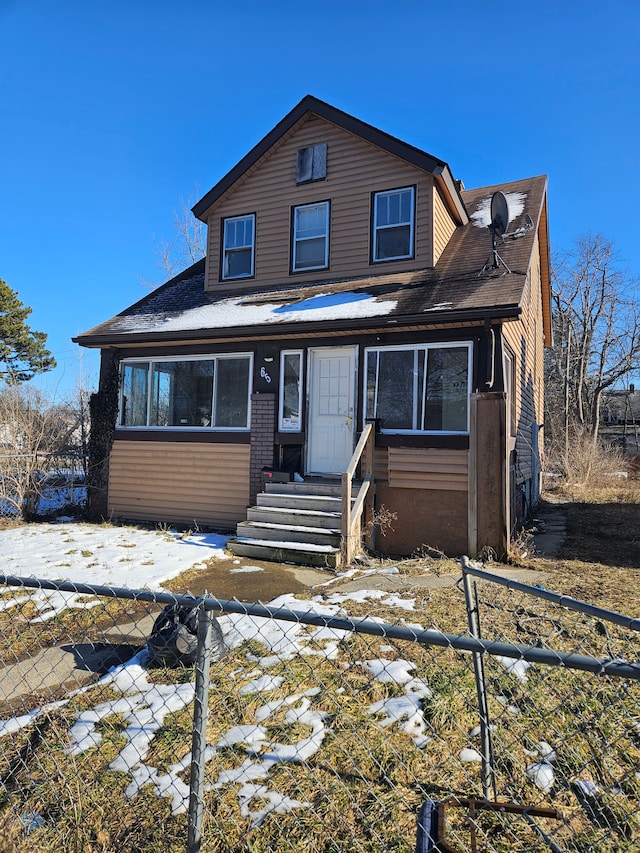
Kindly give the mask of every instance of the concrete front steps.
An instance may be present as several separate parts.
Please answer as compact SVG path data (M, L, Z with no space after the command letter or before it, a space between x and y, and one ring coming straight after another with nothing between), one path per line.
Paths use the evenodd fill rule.
M286 483L265 483L265 490L258 495L256 505L248 509L246 521L238 523L235 538L228 540L227 548L236 555L278 562L285 562L334 569L340 565L341 525L341 486L332 483L310 482L290 482Z

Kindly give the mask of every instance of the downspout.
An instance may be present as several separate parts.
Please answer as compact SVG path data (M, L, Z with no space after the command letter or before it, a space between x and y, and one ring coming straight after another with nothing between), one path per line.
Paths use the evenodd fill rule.
M495 352L496 348L495 333L492 326L490 317L486 317L484 323L484 328L487 341L487 358L485 374L487 378L485 381L485 390L489 391L493 389L495 381Z

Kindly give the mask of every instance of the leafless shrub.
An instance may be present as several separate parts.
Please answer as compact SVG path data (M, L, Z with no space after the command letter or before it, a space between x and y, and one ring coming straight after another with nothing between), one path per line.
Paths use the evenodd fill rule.
M52 471L58 467L53 461L56 454L68 453L75 424L65 406L52 406L44 395L35 389L24 386L10 386L0 391L0 514L17 518L28 518L35 514Z
M618 449L595 440L587 434L582 434L574 437L564 455L563 464L566 483L575 486L579 485L592 486L617 478L625 478L627 474L627 461L622 451Z

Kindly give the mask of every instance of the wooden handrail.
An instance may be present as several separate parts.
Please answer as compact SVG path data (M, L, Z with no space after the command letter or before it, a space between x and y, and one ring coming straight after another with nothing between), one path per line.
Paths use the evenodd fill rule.
M373 509L373 464L374 434L373 427L370 423L365 425L348 466L342 477L342 494L341 561L343 566L349 566L353 559L356 545L360 538L361 530L361 519L366 505L369 509ZM362 482L355 502L352 507L352 486L353 476L364 454Z

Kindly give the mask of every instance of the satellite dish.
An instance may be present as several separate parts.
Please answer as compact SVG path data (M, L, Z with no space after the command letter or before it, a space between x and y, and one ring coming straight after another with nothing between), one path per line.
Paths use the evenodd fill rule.
M505 269L507 273L512 272L497 251L497 237L503 238L507 230L509 219L509 209L507 200L504 194L500 191L496 191L491 198L490 212L491 216L491 223L489 227L491 232L492 246L492 252L481 272L481 274L486 272L491 269L496 270L501 264Z
M490 227L495 235L501 237L507 230L509 219L509 209L507 200L504 194L500 191L496 191L493 195L491 201L491 223Z

